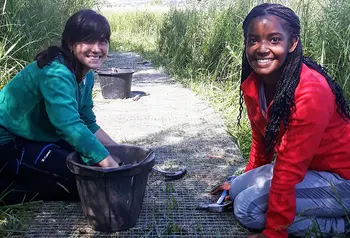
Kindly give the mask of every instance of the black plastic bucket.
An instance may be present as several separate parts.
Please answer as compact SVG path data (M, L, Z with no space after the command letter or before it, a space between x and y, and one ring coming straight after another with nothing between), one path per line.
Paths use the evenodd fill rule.
M102 96L106 99L116 99L120 98L121 99L128 98L130 97L132 78L134 71L130 69L115 69L113 68L109 70L97 71L98 76L99 75L102 94Z
M70 171L75 174L77 186L84 214L87 218L88 223L94 230L103 231L121 231L135 226L141 210L148 178L148 175L154 164L155 155L153 151L140 147L124 145L106 146L107 149L114 158L117 157L127 165L116 168L103 168L83 165L80 156L75 152L71 153L67 158L67 165Z

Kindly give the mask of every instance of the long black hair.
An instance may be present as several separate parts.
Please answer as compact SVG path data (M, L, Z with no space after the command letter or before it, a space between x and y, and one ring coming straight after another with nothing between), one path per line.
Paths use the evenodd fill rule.
M74 14L67 20L63 33L62 32L61 45L59 46L51 46L47 49L38 54L35 58L37 62L38 67L41 68L49 64L56 58L59 56L63 56L64 60L64 64L74 73L78 82L80 82L82 78L83 65L79 62L71 51L69 47L76 43L83 42L110 41L110 25L105 17L92 10L84 9L79 11Z
M283 19L282 23L285 29L289 32L291 39L294 37L299 39L296 49L291 53L289 53L284 64L280 77L277 83L277 88L271 108L264 138L265 144L266 152L270 152L275 146L280 127L281 122L283 122L285 132L287 130L291 114L295 108L295 91L300 79L301 68L303 63L320 73L327 81L332 91L336 98L337 107L337 111L345 121L349 121L350 117L350 109L343 95L341 87L328 75L325 69L310 58L303 56L303 51L302 44L300 40L300 22L298 17L292 9L279 4L269 4L265 3L257 6L252 9L243 22L243 29L245 41L243 46L246 46L246 42L248 27L251 21L255 18L260 16L273 15L277 16ZM242 61L241 85L252 72L252 69L248 62L245 51L244 49ZM243 107L243 94L241 90L240 99L240 112L238 118L238 123L239 123L242 115Z

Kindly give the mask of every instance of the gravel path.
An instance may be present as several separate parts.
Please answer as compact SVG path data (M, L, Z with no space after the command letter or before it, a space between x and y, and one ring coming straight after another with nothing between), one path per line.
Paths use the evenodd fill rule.
M162 169L175 170L185 167L188 172L184 178L175 181L167 182L158 174L151 172L149 178L142 209L137 225L128 231L110 234L96 232L88 228L79 203L46 203L38 214L25 237L246 237L248 233L234 219L231 212L221 213L212 213L195 209L199 203L215 202L219 197L208 196L208 191L216 184L235 172L242 163L242 158L236 144L231 139L225 130L224 123L218 114L207 104L162 71L153 68L151 63L143 61L141 57L134 53L113 53L104 64L103 68L131 68L135 69L131 90L131 99L104 99L101 93L98 77L95 85L94 109L99 125L119 143L141 146L152 149L156 155L156 165ZM137 100L133 100L138 95L143 95Z

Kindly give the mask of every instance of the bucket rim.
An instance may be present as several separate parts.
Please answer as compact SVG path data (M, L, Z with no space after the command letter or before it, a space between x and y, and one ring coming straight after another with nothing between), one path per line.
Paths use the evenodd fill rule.
M116 68L115 67L115 71L113 70L114 68L110 68L108 69L100 70L96 70L96 73L100 76L114 76L129 75L135 73L134 69L130 68ZM119 70L121 71L118 71Z
M102 173L105 174L111 173L117 171L125 171L130 170L136 167L139 167L143 165L147 162L151 162L154 161L155 155L154 151L150 149L146 149L142 147L137 147L139 148L148 151L147 155L143 160L138 163L134 164L129 164L124 166L116 167L118 168L112 167L105 168L101 167L96 167L83 164L76 162L73 160L73 156L79 152L74 151L67 156L67 162L79 168Z

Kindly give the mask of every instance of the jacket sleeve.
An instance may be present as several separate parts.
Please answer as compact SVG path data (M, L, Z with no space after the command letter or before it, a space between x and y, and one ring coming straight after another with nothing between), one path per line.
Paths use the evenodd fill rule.
M41 92L44 98L46 111L51 123L55 126L57 134L64 140L66 141L81 155L84 162L89 165L95 164L105 158L109 153L104 146L100 143L96 137L88 128L80 117L78 110L78 104L76 98L76 83L73 74L66 70L58 68L49 68L46 73L46 77L41 81L40 86Z
M296 213L296 195L295 186L303 180L314 155L319 145L324 132L335 110L335 99L328 85L320 82L313 82L307 81L300 87L299 91L296 91L295 98L296 109L292 114L288 129L283 136L277 150L276 162L274 168L269 197L264 234L270 237L276 238L281 237L288 237L286 229L294 220Z
M87 76L87 80L89 84L90 88L87 90L89 90L88 95L88 99L87 97L86 102L84 105L81 109L80 114L82 119L92 133L95 133L100 127L96 122L96 117L93 111L92 88L93 89L94 82L92 70Z

